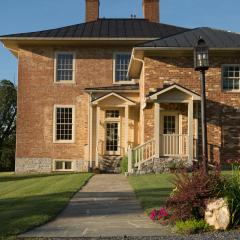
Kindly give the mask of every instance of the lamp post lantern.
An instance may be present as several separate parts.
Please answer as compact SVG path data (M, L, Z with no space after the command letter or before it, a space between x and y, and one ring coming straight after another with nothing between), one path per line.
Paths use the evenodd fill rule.
M206 114L206 101L205 80L205 71L209 69L209 49L206 43L203 38L200 37L198 41L196 46L194 48L194 66L196 71L200 71L201 89L201 113L202 133L202 153L203 169L205 174L208 174L208 154L207 139L207 135Z

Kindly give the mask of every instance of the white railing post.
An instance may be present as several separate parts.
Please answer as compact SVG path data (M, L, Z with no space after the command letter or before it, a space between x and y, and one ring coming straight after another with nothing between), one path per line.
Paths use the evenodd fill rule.
M133 171L133 165L132 167L133 163L132 165L133 155L133 151L130 147L128 150L128 173L132 173Z
M155 154L156 158L159 158L160 154L160 104L159 102L155 102L154 107L154 131L155 147Z

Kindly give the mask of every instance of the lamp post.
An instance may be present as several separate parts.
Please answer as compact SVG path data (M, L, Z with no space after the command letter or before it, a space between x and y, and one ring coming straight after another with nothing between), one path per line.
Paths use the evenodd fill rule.
M202 133L202 154L203 168L204 174L208 174L208 154L207 139L207 135L206 114L206 101L205 80L205 71L209 69L209 49L206 43L203 38L200 37L197 43L197 44L194 48L194 63L195 71L200 71L201 89L201 113Z

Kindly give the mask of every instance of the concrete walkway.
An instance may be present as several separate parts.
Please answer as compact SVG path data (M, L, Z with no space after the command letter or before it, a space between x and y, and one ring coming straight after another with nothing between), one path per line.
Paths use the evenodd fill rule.
M119 175L95 175L83 189L78 192L72 199L69 204L61 214L53 221L26 233L19 237L67 237L71 238L78 237L100 237L147 236L158 236L169 235L166 228L156 223L151 222L148 217L144 214L126 177Z

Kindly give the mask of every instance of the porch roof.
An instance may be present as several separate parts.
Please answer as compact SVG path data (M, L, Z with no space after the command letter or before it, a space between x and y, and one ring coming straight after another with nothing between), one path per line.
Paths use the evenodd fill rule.
M162 95L166 93L169 93L175 91L175 92L177 91L189 96L192 100L195 100L200 101L201 99L200 95L193 91L180 85L176 84L172 84L172 85L165 87L166 88L156 89L158 90L146 96L147 100L149 101L156 100ZM177 95L176 98L172 98L172 101L180 100L184 100L182 99L177 99ZM174 92L173 95L174 97Z
M112 92L110 93L109 93L98 98L92 101L92 105L97 105L102 101L109 99L107 98L111 99L109 98L113 97L122 101L126 103L124 104L127 105L135 106L136 104L135 102L117 93L113 92Z
M139 92L139 84L122 84L118 85L106 86L101 87L97 87L85 88L85 91L88 92L119 92Z

